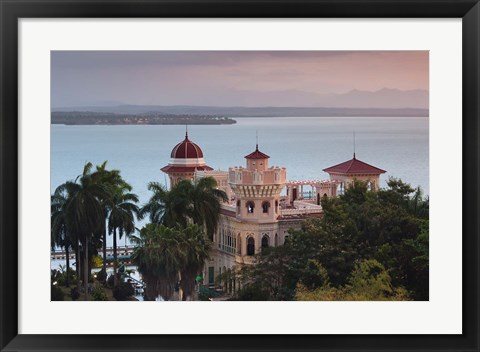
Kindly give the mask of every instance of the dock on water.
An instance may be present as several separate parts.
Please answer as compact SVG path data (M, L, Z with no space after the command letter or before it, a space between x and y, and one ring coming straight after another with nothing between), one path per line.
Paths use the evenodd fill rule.
M117 259L130 259L132 254L135 247L133 246L117 246ZM66 254L64 250L56 250L51 252L51 260L66 260ZM107 252L106 260L113 259L113 247L107 247ZM75 251L69 251L69 255L70 259L75 259ZM98 249L98 255L103 258L103 249Z

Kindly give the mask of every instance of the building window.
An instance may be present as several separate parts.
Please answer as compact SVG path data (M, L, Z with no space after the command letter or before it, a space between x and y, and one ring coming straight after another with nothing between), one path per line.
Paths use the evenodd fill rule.
M247 255L249 256L253 256L255 253L255 241L253 237L249 237L247 241Z
M246 204L247 209L247 213L251 213L250 214L254 213L254 207L255 207L253 202L249 201Z
M237 248L237 254L241 255L242 254L241 251L241 241L240 232L237 236L236 244Z
M268 202L264 202L263 201L262 206L263 213L268 213L269 207L270 207L270 203Z
M275 204L275 212L278 213L278 202L276 199Z
M208 270L208 281L209 285L213 285L214 283L214 267L209 267Z
M265 234L262 238L261 247L262 245L262 250L269 247L269 239L268 235Z

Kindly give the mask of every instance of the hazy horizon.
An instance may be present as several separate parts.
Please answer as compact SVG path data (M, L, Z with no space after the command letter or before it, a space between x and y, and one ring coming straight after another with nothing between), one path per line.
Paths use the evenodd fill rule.
M248 107L251 107L411 108L428 109L428 78L429 60L428 51L51 51L51 104L53 108L69 107L131 105Z

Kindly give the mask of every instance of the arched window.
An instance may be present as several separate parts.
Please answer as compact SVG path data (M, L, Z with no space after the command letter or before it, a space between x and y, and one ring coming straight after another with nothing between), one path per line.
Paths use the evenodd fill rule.
M254 208L255 206L253 202L249 201L246 204L247 209L247 213L251 213L250 214L254 213Z
M241 203L239 199L236 204L237 206L237 213L241 213L240 212Z
M237 254L239 255L243 254L240 252L242 252L241 247L241 241L240 232L237 236L236 245L237 250Z
M275 203L275 212L278 213L278 200L276 200Z
M288 242L289 236L285 236L284 240L284 244L287 244Z
M324 193L323 197L327 197L327 193Z
M268 213L270 205L271 204L267 201L266 201L262 203L262 209L263 213Z
M262 238L261 247L262 245L262 250L269 247L269 239L268 235L265 234Z
M321 202L320 195L321 194L317 193L317 205L320 205Z
M254 255L255 253L255 241L253 237L249 237L247 241L247 255L250 256Z
M278 235L276 232L274 239L274 245L275 247L278 246Z

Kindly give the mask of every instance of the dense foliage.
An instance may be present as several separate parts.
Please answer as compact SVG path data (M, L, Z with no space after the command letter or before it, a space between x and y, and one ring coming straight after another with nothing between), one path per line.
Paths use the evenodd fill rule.
M75 180L67 181L56 188L51 198L51 248L61 247L65 248L67 261L66 266L69 267L69 251L75 251L77 273L70 270L58 274L54 282L68 287L71 279L77 280L77 287L71 299L77 299L80 292L85 292L85 300L91 292L94 300L107 299L104 290L93 281L102 282L104 286L113 288L114 297L118 300L123 300L134 294L130 284L124 284L118 279L123 275L117 272L117 237L130 236L136 231L135 220L148 215L153 224L149 224L142 229L139 236L133 236L137 246L133 258L143 276L144 281L148 283L146 289L146 298L153 299L160 295L167 300L171 297L175 287L181 285L183 300L191 297L194 291L196 277L201 271L210 254L211 242L208 238L213 236L218 224L221 202L227 199L225 193L216 189L216 181L212 178L203 178L195 182L185 180L175 184L169 192L157 183L151 183L147 186L153 193L151 200L140 209L137 205L138 197L132 192L132 187L122 178L119 170L107 170L105 162L94 169L91 163L86 164L82 173ZM102 269L95 278L91 274L91 266L99 266L98 248L102 248L104 259L106 255L106 240L108 234L113 235L113 274L107 280L106 269L106 260L102 261ZM52 286L52 296L59 297L58 290Z
M146 284L145 293L146 300L155 300L159 295L165 300L170 300L180 279L183 290L184 300L192 294L195 276L201 271L211 249L211 242L206 238L203 230L200 226L193 224L183 227L179 225L172 228L157 224L148 224L142 228L138 237L131 237L136 245L132 259L136 264Z
M148 184L148 189L153 193L148 203L141 209L141 216L148 216L152 223L163 224L169 227L180 225L184 227L189 223L197 224L205 227L206 234L211 240L217 228L219 218L221 203L228 200L227 195L222 191L216 188L217 184L214 178L210 177L206 177L193 182L189 180L182 180L173 186L169 192L163 186L156 182L152 182Z
M256 265L243 267L237 274L239 280L243 282L243 288L238 294L237 299L254 300L310 300L394 300L398 299L429 300L428 233L429 199L423 197L420 189L414 189L399 180L391 178L388 182L388 187L377 192L371 192L363 182L356 182L339 197L322 199L324 218L305 221L301 230L292 232L287 243L283 246L270 248L257 256Z
M133 287L130 283L126 282L121 282L114 288L113 293L113 297L118 301L123 301L127 300L134 295L135 291Z

